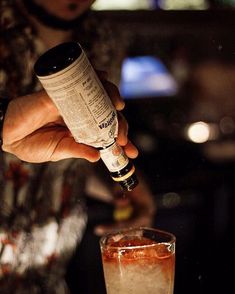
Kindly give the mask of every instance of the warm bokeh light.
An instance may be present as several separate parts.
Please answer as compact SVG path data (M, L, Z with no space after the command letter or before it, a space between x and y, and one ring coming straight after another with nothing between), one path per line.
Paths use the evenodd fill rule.
M152 1L146 0L114 0L110 1L106 0L96 0L92 7L95 10L130 10L145 9L149 9L153 8L153 6Z
M195 143L203 143L207 141L210 137L210 127L207 123L203 122L199 121L201 122L197 122L190 125L187 130L187 135L189 139Z

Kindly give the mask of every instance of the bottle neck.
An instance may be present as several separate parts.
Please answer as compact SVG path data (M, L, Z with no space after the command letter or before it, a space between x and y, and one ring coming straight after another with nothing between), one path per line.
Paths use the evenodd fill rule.
M108 145L104 144L105 145L101 147L97 147L97 149L101 151L109 148L116 143L116 139L115 138L112 142L107 144Z

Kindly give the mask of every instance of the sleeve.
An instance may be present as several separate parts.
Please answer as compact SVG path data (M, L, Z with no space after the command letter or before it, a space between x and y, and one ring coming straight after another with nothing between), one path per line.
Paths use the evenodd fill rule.
M6 84L7 86L7 80L8 80L5 66L4 55L5 50L3 42L2 37L0 37L0 96L2 97L6 97L7 95Z
M30 25L17 7L15 1L11 0L5 1L6 0L1 0L0 16L1 20L0 35L0 94L8 97L12 99L18 96L25 95L35 90L36 77L34 77L32 71L33 63L37 55L36 51L35 36Z
M2 132L4 120L6 111L7 111L7 108L9 103L9 99L3 98L0 97L0 149L1 147L3 142L2 139Z
M0 45L0 97L7 97L9 93L9 84L9 79L8 64L12 64L13 63L11 59L9 47L7 44L7 35L9 35L9 31L14 27L15 23L14 19L14 15L12 7L12 1L1 0L1 5L0 14L1 24Z

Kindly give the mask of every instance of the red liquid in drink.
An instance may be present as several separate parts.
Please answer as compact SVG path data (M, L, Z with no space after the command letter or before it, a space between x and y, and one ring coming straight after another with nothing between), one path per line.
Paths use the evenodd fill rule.
M108 294L129 294L133 293L138 294L173 294L174 275L175 259L174 244L170 243L158 243L148 238L136 236L127 236L117 240L114 238L109 239L102 251L103 265L107 291Z

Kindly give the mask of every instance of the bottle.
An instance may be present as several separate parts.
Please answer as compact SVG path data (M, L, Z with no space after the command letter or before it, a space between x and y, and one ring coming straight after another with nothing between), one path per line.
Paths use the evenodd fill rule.
M121 146L117 144L116 139L118 131L118 127L117 112L97 75L80 44L76 42L67 42L50 49L38 58L34 66L34 70L39 80L46 91L57 107L66 124L74 138L77 142L86 144L94 147L99 150L101 158L108 169L114 181L118 182L125 191L133 190L138 183L134 165L125 154Z

